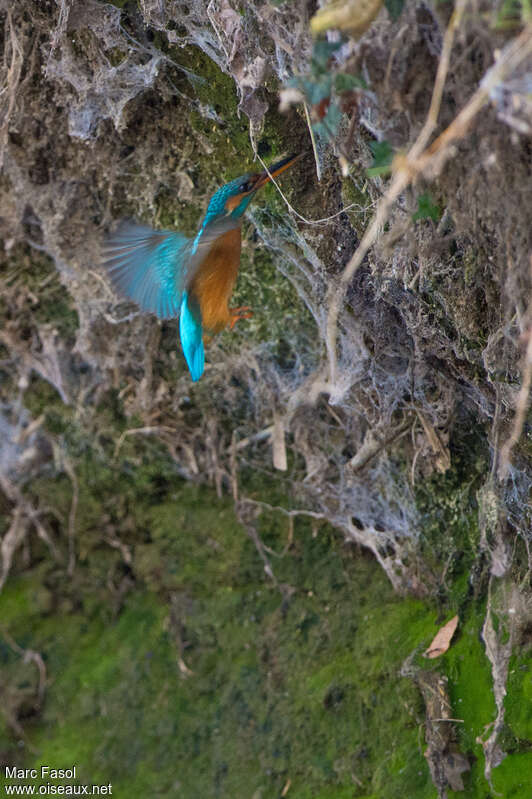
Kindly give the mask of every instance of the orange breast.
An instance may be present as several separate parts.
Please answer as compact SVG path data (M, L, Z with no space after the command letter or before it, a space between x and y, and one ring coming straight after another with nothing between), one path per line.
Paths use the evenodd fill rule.
M229 299L232 293L239 269L241 248L241 229L239 227L225 233L216 240L208 254L200 265L189 290L197 299L200 305L203 327L210 332L217 332L223 329L230 321L230 315L228 305Z

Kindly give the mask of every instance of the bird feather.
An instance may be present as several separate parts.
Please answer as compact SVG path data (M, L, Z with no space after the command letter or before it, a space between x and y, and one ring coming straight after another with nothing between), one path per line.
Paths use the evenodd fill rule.
M185 291L182 299L179 322L181 344L186 361L193 381L199 380L204 370L204 350L202 330L201 312L197 300Z
M137 303L142 310L152 312L162 319L174 318L178 316L182 299L182 294L187 283L187 264L192 244L191 240L179 233L164 230L157 231L145 226L129 222L123 222L118 229L107 237L103 250L103 261L112 282L119 293Z

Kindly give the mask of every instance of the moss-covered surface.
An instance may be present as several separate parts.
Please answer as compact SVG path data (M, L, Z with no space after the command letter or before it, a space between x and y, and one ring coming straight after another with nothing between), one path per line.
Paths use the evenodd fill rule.
M12 298L0 297L0 315L5 324L15 320L20 324L25 322L29 331L34 322L55 330L71 347L74 342L78 321L74 303L66 288L62 284L52 261L49 257L26 246L18 246L10 255L10 259L0 258L0 275L5 285L17 298L15 303Z
M2 636L0 648L5 701L0 741L3 762L28 767L76 765L80 784L111 783L115 797L149 796L268 797L286 795L304 799L337 799L341 797L432 799L436 794L423 753L425 712L415 679L416 669L431 667L447 675L458 745L472 763L464 795L484 799L493 796L483 774L482 750L477 740L495 716L490 670L479 635L485 608L468 587L468 559L459 563L437 600L402 599L395 595L382 570L370 556L347 544L326 525L295 518L292 541L282 557L271 556L279 591L264 574L262 561L227 499L217 499L210 489L181 482L170 459L150 440L127 439L112 467L105 439L88 448L73 420L62 433L70 454L77 453L79 493L76 521L77 562L72 576L49 559L44 543L33 541L31 565L19 563L2 596L2 628L22 648L40 652L46 665L47 681L43 707L35 707L37 672ZM507 721L508 758L494 772L494 786L505 796L528 798L531 752L528 706L530 693L529 650L525 647L511 666L511 701ZM29 495L36 501L54 493L58 540L66 558L66 527L73 490L67 476L34 481ZM421 656L441 624L458 610L461 624L448 653L432 663ZM282 553L288 540L287 518L274 513L260 517L258 529L263 541L273 551ZM457 484L446 492L449 502L436 521L427 518L427 534L450 523L453 493L465 507L474 499ZM249 476L248 489L254 497L287 503L275 487ZM451 525L454 537L474 534L468 517ZM24 745L9 723L10 717L23 726ZM130 557L122 556L117 541L126 547Z
M436 797L425 757L425 708L415 679L422 667L446 676L457 746L472 764L460 796L529 798L532 781L531 652L524 593L505 699L506 718L498 740L507 757L493 771L491 788L484 776L483 748L496 713L491 668L480 636L487 604L490 552L478 550L493 531L479 528L479 496L487 482L495 449L508 432L491 426L495 414L508 425L518 373L518 332L510 320L527 318L530 153L493 113L429 189L444 217L411 221L425 186L404 197L384 236L349 288L343 320L345 360L341 396L300 408L286 423L288 473L271 473L271 443L264 433L321 358L323 347L315 323L281 268L308 284L315 318L326 312L327 292L366 229L387 178L372 183L365 171L370 135L359 126L356 92L338 131L350 172L343 178L323 140L323 181L317 183L306 124L298 110L280 116L275 69L268 69L257 93L270 107L254 134L257 151L268 163L289 152L309 151L281 185L300 213L313 221L330 217L329 227L289 222L284 204L271 185L260 193L265 233L289 239L286 260L270 253L245 222L241 272L232 305L252 305L256 316L208 350L206 374L199 385L190 385L177 343L177 323L136 317L122 323L98 266L97 245L112 220L131 216L193 236L211 193L225 181L255 168L249 121L240 109L232 54L222 71L198 46L201 21L191 3L183 29L167 16L172 5L115 0L121 24L109 27L101 14L61 30L57 4L21 3L6 29L6 68L15 82L2 179L0 337L0 402L17 434L22 451L10 474L20 495L6 481L0 493L0 532L3 538L20 510L28 532L17 548L0 604L0 761L22 766L76 767L82 783L111 783L116 797L182 796L322 799ZM324 523L265 512L254 522L274 571L275 585L228 499L179 476L232 489L233 468L243 495L291 509L305 505L345 527L358 517L356 503L373 503L374 460L355 477L349 467L372 428L390 442L380 464L393 511L397 475L412 489L411 527L393 534L397 516L379 502L367 530L391 532L388 573L416 574L417 598L396 596L380 566ZM436 63L431 48L422 46L428 27L410 4L405 17L361 49L382 137L403 152L423 122ZM304 72L300 49L291 47L290 4L249 4L241 54L273 61L280 41L282 75ZM472 30L454 53L441 116L444 125L477 87L501 42ZM513 549L512 576L526 588L529 444L521 444L506 497L515 528L505 527L499 540ZM457 613L460 625L448 652L433 663L421 657L438 628ZM114 70L130 60L139 71L132 96L119 114ZM69 113L76 103L99 118L85 140L70 134ZM34 458L23 428L33 421L45 442ZM449 449L451 467L439 474L438 436ZM11 58L21 47L25 61L19 84ZM231 441L250 439L233 464ZM36 652L43 657L47 682L39 685ZM175 30L189 37L185 48L170 43ZM242 350L250 373L227 357ZM439 40L438 7L428 23ZM160 55L163 60L155 78L147 67ZM494 392L494 380L502 380L500 403ZM410 435L394 435L406 419ZM45 77L68 54L56 77ZM483 168L469 169L483 150ZM229 6L216 24L232 21ZM63 403L55 388L68 387Z

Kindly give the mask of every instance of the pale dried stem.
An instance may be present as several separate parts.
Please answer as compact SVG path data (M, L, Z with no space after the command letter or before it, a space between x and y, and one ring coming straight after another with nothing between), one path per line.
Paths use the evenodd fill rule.
M427 145L437 124L443 93L444 86L449 68L451 54L456 32L462 20L468 0L458 0L445 33L430 105L426 120L422 129L410 151L409 158L415 159L421 154Z
M266 553L266 548L259 535L253 523L246 523L241 520L241 522L245 528L248 535L254 544L258 554L263 562L264 570L265 574L270 578L275 586L278 587L279 585L274 573L269 559Z
M114 457L117 457L126 438L132 435L146 435L157 434L165 432L173 433L177 433L177 429L167 426L145 426L147 427L129 429L123 432L119 438L115 446Z
M482 746L485 760L484 767L484 776L492 788L491 774L492 769L500 763L504 755L499 744L499 736L504 726L505 710L504 702L507 692L507 684L509 663L515 641L515 631L512 619L508 612L509 601L512 597L507 597L505 589L502 594L503 600L496 601L496 589L499 585L498 579L492 575L488 587L488 599L485 617L481 633L485 648L486 655L491 665L494 698L496 707L496 718L485 727L483 734L476 737L476 742ZM497 625L493 624L496 618Z
M14 510L10 526L0 542L1 565L0 574L0 591L1 591L8 576L15 551L19 547L26 535L29 528L29 520L24 515L21 507L17 506Z
M58 4L59 6L59 13L57 25L51 38L51 48L48 57L46 68L46 74L48 77L49 66L50 62L59 43L64 34L66 33L70 11L70 0L59 0Z
M322 181L321 180L321 169L320 165L319 158L317 151L316 141L311 121L309 112L308 107L306 102L303 103L305 114L306 120L312 145L313 153L315 161L316 167L316 173L318 182Z
M39 516L45 511L33 507L24 496L19 488L4 475L0 475L0 488L6 496L15 506L12 513L12 518L10 526L0 542L0 553L2 561L0 571L0 592L8 577L15 551L22 544L30 529L32 523L38 535L47 545L51 551L53 556L57 561L61 560L59 553L53 541L40 520Z
M529 399L532 382L532 323L527 332L527 345L522 374L522 383L516 401L516 410L511 432L509 437L501 448L499 455L499 460L498 477L502 481L507 477L508 473L511 455L513 448L520 438L524 426L529 403ZM531 271L532 269L532 255L531 257Z
M306 510L288 510L280 506L274 506L262 501L255 500L248 498L242 498L240 502L251 506L273 512L273 511L278 512L288 517L293 518L299 516L307 517L320 520L327 521L329 520L325 514Z

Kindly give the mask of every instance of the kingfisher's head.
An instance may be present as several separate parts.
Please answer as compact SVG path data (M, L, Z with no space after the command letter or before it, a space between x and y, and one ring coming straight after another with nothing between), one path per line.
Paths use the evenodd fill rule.
M275 178L288 168L300 158L302 154L292 155L277 162L263 172L257 173L249 173L237 178L220 188L212 197L208 208L206 217L213 217L230 216L236 220L243 215L256 192L273 178Z

